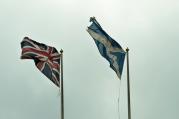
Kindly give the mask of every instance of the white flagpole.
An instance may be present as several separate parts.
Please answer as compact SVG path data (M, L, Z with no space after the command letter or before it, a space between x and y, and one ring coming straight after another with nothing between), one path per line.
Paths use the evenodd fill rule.
M128 100L128 119L131 119L131 109L130 96L130 82L129 77L130 79L129 74L129 49L128 48L126 49L127 55L127 86Z
M64 119L64 101L63 90L64 92L63 87L63 52L62 48L60 52L61 54L61 59L60 57L61 62L60 60L61 66L61 80L60 78L61 84L60 86L61 90L61 119Z

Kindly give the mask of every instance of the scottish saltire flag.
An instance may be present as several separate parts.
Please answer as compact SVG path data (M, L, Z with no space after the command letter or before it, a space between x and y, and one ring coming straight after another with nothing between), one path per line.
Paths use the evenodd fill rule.
M45 45L46 44L39 43L27 37L25 37L21 43L22 52L21 59L30 59L34 60L36 67L48 78L57 86L59 87L60 82L59 78L60 72L59 73L60 65L60 55L57 50L53 47Z
M100 53L103 57L109 61L110 65L110 66L116 73L119 78L120 79L121 79L121 75L122 73L123 67L125 56L125 52L119 44L114 40L104 31L100 25L93 16L91 19L90 17L90 21L93 23L87 28L87 30L94 40L97 46Z

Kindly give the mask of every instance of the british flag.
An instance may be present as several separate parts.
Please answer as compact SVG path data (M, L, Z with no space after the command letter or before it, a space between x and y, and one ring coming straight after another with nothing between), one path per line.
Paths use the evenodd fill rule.
M60 55L56 49L56 48L50 46L44 45L46 44L39 43L27 37L24 37L23 41L21 42L21 46L22 50L21 59L33 59L37 68L47 77L57 86L59 87L60 85L59 74L60 76Z

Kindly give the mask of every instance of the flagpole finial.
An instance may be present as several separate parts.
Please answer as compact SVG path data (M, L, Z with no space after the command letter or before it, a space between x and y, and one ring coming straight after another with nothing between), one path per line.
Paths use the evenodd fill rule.
M63 53L63 50L61 48L60 53Z
M92 17L90 17L90 22L96 19L95 18L94 16Z
M129 50L128 46L126 49L127 53Z

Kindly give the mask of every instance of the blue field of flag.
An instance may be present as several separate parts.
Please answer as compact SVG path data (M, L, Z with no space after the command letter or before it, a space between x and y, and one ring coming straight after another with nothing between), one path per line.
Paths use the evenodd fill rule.
M120 80L121 78L123 67L125 56L126 53L118 43L114 40L104 31L100 25L96 20L96 19L92 18L94 19L91 19L92 23L87 29L88 33L91 35L95 42L101 55L110 63L110 67L114 70L119 78Z

